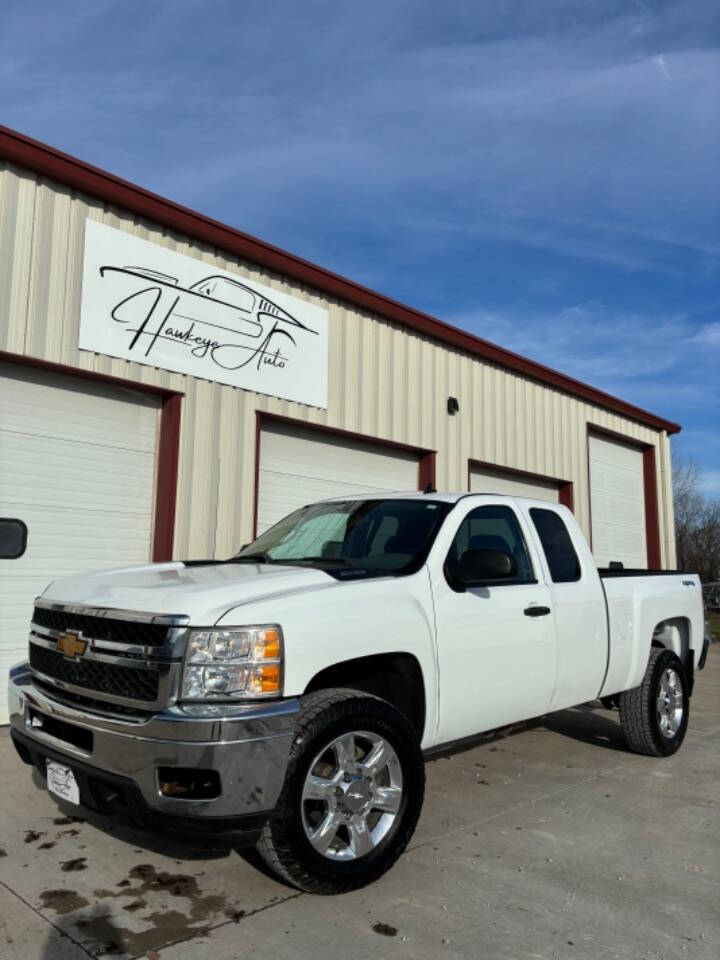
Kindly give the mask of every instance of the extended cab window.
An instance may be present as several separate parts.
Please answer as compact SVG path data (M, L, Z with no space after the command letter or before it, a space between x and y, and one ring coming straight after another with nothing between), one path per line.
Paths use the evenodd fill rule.
M530 515L539 537L545 554L553 583L579 581L581 574L581 570L579 561L566 527L561 517L553 511L539 508L531 508Z
M504 583L523 583L534 582L533 569L518 521L512 509L504 505L481 506L474 510L463 520L449 551L447 562L450 567L458 563L465 552L469 550L498 550L506 552L514 558L517 568L516 576Z

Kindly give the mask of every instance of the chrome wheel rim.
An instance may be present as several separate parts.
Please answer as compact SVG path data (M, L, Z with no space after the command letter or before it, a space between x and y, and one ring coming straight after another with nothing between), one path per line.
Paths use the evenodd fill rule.
M672 668L666 668L662 673L658 687L657 702L657 714L660 731L666 738L671 739L676 736L682 723L684 712L684 696L681 681L677 672Z
M328 859L339 861L356 860L371 853L387 835L398 817L402 800L403 781L401 764L396 752L389 742L378 734L366 731L352 731L335 738L320 751L310 765L304 782L301 801L303 825L307 839L315 850Z

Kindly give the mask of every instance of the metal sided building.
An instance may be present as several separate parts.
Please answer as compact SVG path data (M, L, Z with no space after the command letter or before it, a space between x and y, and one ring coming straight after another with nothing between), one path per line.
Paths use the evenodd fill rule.
M29 531L27 553L17 561L0 560L0 697L7 665L23 657L32 599L59 575L89 569L179 558L226 557L299 504L347 492L426 488L518 493L559 501L574 510L601 565L616 559L628 566L673 567L675 563L669 436L678 425L468 333L7 129L0 127L0 516L24 519Z

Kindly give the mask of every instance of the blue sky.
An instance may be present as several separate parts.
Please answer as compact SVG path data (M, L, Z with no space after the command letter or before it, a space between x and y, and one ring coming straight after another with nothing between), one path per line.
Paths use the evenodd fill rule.
M707 491L720 497L720 7L716 0L477 2L284 2L22 3L7 0L0 35L0 116L4 123L440 317L684 424L673 450L701 462Z

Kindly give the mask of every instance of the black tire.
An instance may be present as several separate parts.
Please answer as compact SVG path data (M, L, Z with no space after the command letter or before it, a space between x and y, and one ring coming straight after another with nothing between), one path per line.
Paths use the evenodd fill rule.
M376 880L393 865L405 849L416 827L424 799L425 771L418 736L406 717L385 701L360 691L341 689L330 689L306 695L303 700L281 795L257 844L258 852L269 867L290 884L304 891L320 894L338 894L362 887ZM384 738L394 749L402 770L402 796L396 818L386 836L369 853L347 862L330 859L317 851L306 835L302 817L302 790L312 762L326 746L342 734L366 730Z
M671 651L659 648L652 648L643 680L640 687L619 694L620 721L629 747L635 752L651 756L668 756L674 754L681 746L686 734L689 716L689 688L686 671L680 659ZM679 679L682 690L682 718L676 733L671 735L664 732L661 726L657 704L661 679L668 668L672 669Z

